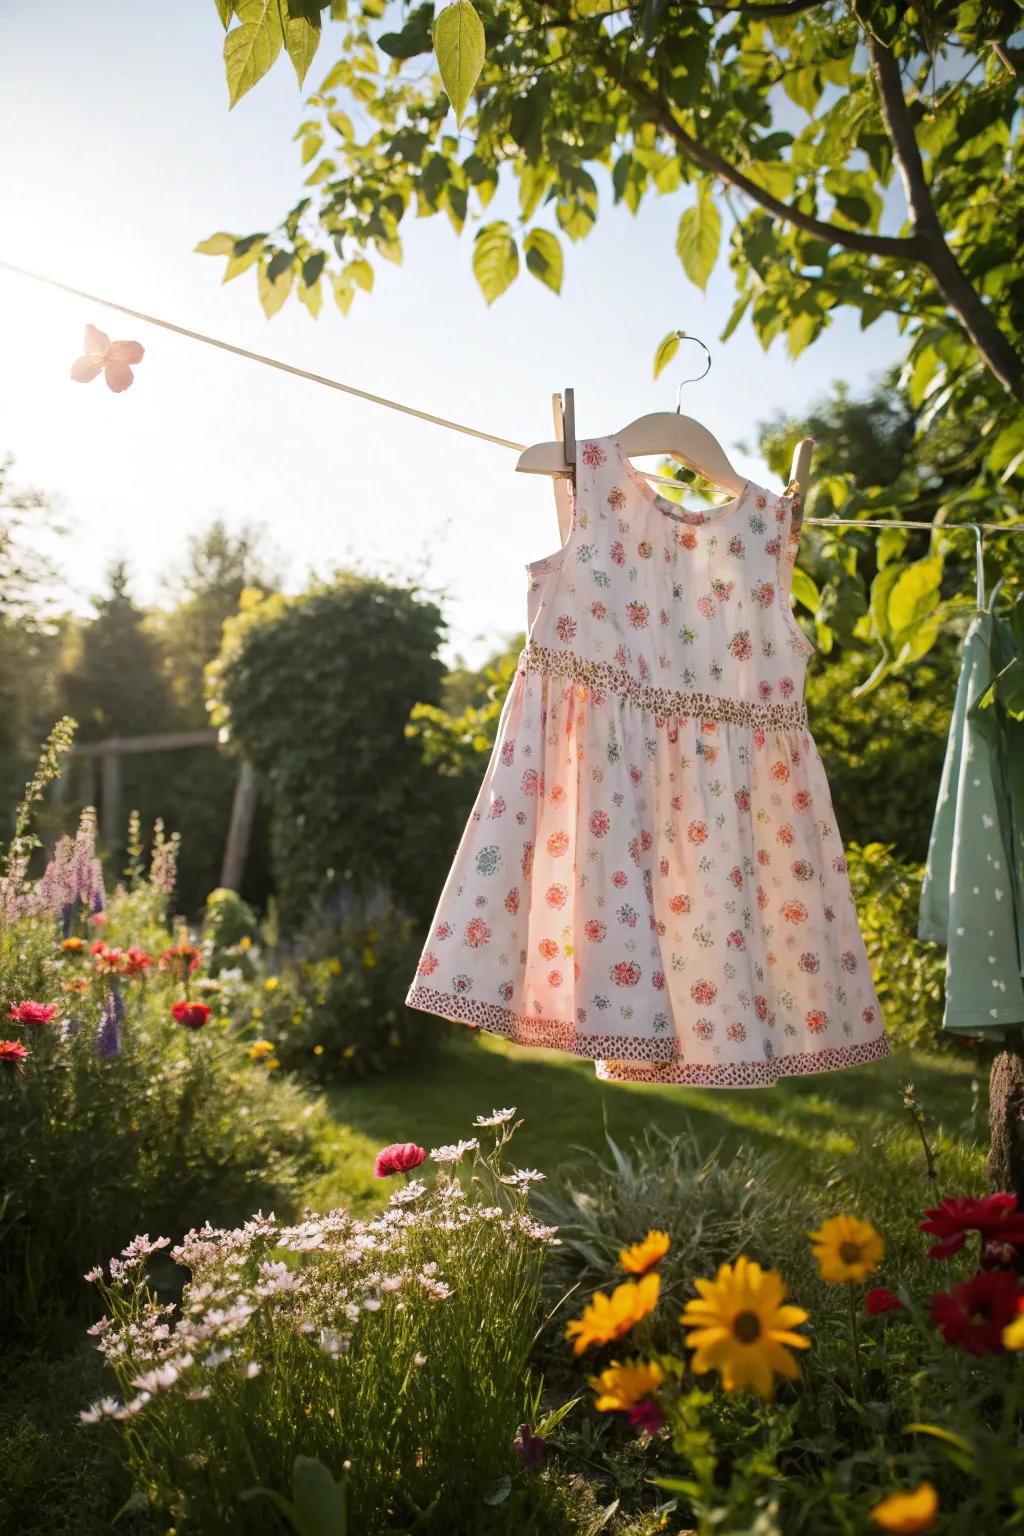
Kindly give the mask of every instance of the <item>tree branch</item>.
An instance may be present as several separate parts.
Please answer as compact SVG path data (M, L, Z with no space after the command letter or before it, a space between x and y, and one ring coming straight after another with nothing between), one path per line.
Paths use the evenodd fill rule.
M736 15L756 19L768 19L793 16L812 10L821 8L825 0L779 0L779 3L753 3L732 5L709 3L709 0L701 0L702 5L716 14L725 17Z
M921 260L932 275L941 294L959 318L986 365L1007 392L1017 398L1024 398L1024 363L969 280L947 242L933 200L902 87L898 64L891 50L867 32L867 48L884 124L893 148L894 158L904 189L916 236L922 248Z
M702 144L687 133L663 99L641 81L622 75L619 82L634 98L648 109L687 159L743 193L770 213L812 236L860 253L888 258L918 261L923 257L924 245L918 237L894 237L866 234L819 219L780 199L762 188L716 151Z

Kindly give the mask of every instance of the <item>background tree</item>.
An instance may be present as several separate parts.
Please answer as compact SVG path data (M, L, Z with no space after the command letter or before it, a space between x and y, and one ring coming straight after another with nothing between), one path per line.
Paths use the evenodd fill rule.
M93 599L95 616L81 625L69 646L70 652L61 682L65 710L79 721L79 741L88 742L115 736L137 736L172 729L176 721L158 643L148 631L145 612L136 605L129 591L129 571L124 561L116 561L108 571L109 590Z
M281 578L274 553L268 552L266 530L246 523L234 534L220 518L215 520L203 531L189 538L181 561L164 578L163 589L170 606L153 614L150 627L158 635L165 660L168 684L181 720L188 725L201 726L209 723L205 689L205 668L220 652L224 622L237 613L242 593L251 587L269 595L280 590Z

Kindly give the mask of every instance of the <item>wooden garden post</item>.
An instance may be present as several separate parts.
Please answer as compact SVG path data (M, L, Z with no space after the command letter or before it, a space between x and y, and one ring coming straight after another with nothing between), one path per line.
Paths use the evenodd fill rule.
M993 1062L990 1078L990 1107L989 1111L990 1147L987 1167L994 1190L1015 1192L1024 1204L1024 1032L1018 1028L1007 1031L1003 1046Z
M245 867L257 794L255 775L252 764L242 761L232 805L231 817L222 865L220 884L223 888L237 891L240 887Z

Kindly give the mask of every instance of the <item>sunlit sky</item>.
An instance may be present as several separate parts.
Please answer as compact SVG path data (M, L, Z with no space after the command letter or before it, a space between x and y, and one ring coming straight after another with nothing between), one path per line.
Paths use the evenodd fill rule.
M648 203L636 219L604 196L596 232L567 252L567 276L560 299L527 274L488 309L470 272L471 240L456 238L445 217L406 223L404 264L379 264L375 291L343 318L329 299L315 322L295 300L270 322L259 307L253 272L222 286L223 260L192 254L195 243L218 229L242 233L272 227L297 199L303 174L293 137L303 100L287 60L229 113L221 59L222 33L213 0L160 8L125 0L2 0L0 10L0 258L303 367L527 443L550 438L550 395L566 384L576 389L578 436L612 433L643 412L674 407L676 378L700 370L694 350L654 382L651 359L660 337L676 326L705 338L715 355L710 377L684 390L684 408L716 432L741 472L764 482L768 474L753 449L757 424L781 407L797 413L840 377L857 390L901 352L894 327L884 320L862 335L853 316L841 316L824 339L793 363L778 342L766 356L746 321L724 346L716 341L733 303L732 278L723 258L705 297L688 282L673 251L681 197ZM84 612L113 558L128 558L138 601L153 602L184 541L214 518L263 524L293 588L342 564L418 578L440 592L450 632L446 653L475 659L524 623L525 565L559 543L550 482L514 473L515 456L196 344L0 271L0 452L16 456L15 482L50 492L74 531L61 550L70 606ZM132 390L115 397L102 382L75 385L68 372L88 321L147 348ZM335 57L330 25L308 81L313 90Z

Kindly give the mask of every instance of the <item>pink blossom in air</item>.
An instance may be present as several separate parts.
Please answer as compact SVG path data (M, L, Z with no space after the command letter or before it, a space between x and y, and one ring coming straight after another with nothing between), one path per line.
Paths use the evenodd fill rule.
M89 323L85 328L84 353L71 366L71 378L77 382L88 383L103 372L108 386L113 392L122 392L130 387L135 379L130 364L138 364L144 357L144 348L136 341L112 341L108 335Z

